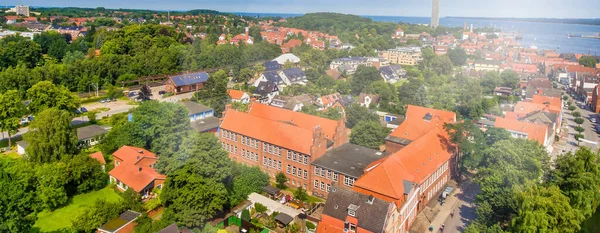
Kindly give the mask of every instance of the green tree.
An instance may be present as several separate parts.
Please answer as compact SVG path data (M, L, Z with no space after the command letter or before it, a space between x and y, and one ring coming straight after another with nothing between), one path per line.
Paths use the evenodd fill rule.
M255 75L255 77L259 77L262 73L264 73L266 69L262 64L258 63L259 64L256 64L253 68Z
M598 60L595 58L588 56L584 56L579 59L579 64L584 66L586 67L595 68L598 63Z
M576 118L577 118L581 117L581 113L579 112L575 111L571 113L572 116Z
M578 150L574 154L570 152L559 156L556 160L556 168L552 170L549 176L549 184L557 185L565 196L567 196L572 207L576 209L583 215L585 219L589 218L600 205L600 187L596 184L600 183L600 168L598 164L600 157L598 153L592 152L589 148L583 147Z
M42 51L40 46L36 43L19 36L17 37L13 37L12 36L0 40L0 61L0 67L5 68L10 67L10 66L14 67L21 63L27 67L32 68L36 66L42 59ZM19 38L17 39L10 39L13 38Z
M229 101L229 96L227 92L228 74L223 70L219 70L219 71L211 75L204 88L195 93L193 98L197 101L214 109L215 116L220 117L225 108L225 106Z
M62 86L58 86L49 81L42 81L32 86L27 92L27 96L31 101L28 107L31 112L36 113L48 108L56 108L61 110L65 110L70 113L75 111L79 107L80 103L79 98L75 96L66 88Z
M307 201L308 199L308 195L306 191L303 187L299 187L294 193L294 197L299 200L303 201Z
M256 212L261 213L265 213L268 209L268 208L260 203L256 202L258 203L255 203L255 206L254 204Z
M511 70L504 70L500 75L501 78L503 82L502 86L507 87L514 88L518 88L519 86L520 80L519 76L515 71Z
M455 66L463 66L466 64L467 56L465 50L459 47L458 48L452 49L448 51L448 56L454 65Z
M292 62L288 60L284 63L283 68L284 69L288 69L296 67L296 65Z
M281 189L285 189L286 188L286 184L288 180L287 176L282 172L278 172L276 176L276 179L277 187Z
M269 185L269 176L263 172L257 166L250 167L242 165L234 164L233 177L229 194L229 198L230 206L235 206L243 201L247 199L248 195L254 192L261 192L263 188Z
M168 177L160 197L163 202L165 209L164 217L172 219L182 226L190 227L202 225L209 219L222 210L227 201L227 191L224 184L218 180L207 178L200 174L196 173L197 166L204 166L203 164L193 163L188 163Z
M152 92L149 86L147 85L141 85L143 86L140 89L139 96L143 102L144 101L150 100L151 96L152 96Z
M346 115L346 127L350 128L354 128L355 125L359 122L365 121L369 121L378 122L379 120L379 116L369 110L368 108L361 106L357 103L354 103L345 109Z
M579 125L583 124L584 123L584 119L582 118L578 118L580 117L576 118L575 117L574 122L577 123Z
M572 111L576 110L576 107L571 105L569 105L568 110L570 111Z
M66 111L50 108L39 113L29 127L29 132L23 136L24 138L29 144L26 150L29 161L36 163L52 163L75 153L77 149L77 134L71 127L71 115Z
M95 190L99 190L106 186L106 182L108 179L108 175L103 171L100 163L88 155L81 154L75 156L72 158L65 161L66 167L66 172L68 175L68 183L65 184L65 189L68 195L80 194Z
M431 61L431 69L438 75L451 75L453 72L453 64L449 57L447 56L435 56Z
M569 202L569 198L563 195L557 186L544 187L538 184L530 183L521 191L517 191L515 195L516 205L517 211L510 224L511 232L579 232L581 222L583 221L583 216L570 206Z
M374 67L359 66L350 81L351 88L354 95L358 95L367 87L372 83L381 80L382 78L378 70Z
M581 134L582 133L586 130L584 128L580 126L577 126L573 129L576 129L574 130Z
M239 78L236 80L239 82L248 82L253 76L253 71L248 68L244 68L240 70Z
M389 133L389 130L383 127L379 122L371 121L361 121L356 124L351 133L350 138L350 143L374 149L379 149L379 146L383 144L385 139Z
M38 208L39 198L37 198L35 169L27 161L20 159L12 159L8 157L2 157L0 160L0 210L0 232L29 232L36 220L36 215L35 213Z
M23 117L25 113L25 106L21 98L21 95L15 90L10 90L3 94L0 94L0 128L4 131L8 132L8 146L11 147L11 135L15 134L18 130L21 117Z
M67 195L66 191L64 187L67 184L68 180L66 176L66 169L64 165L60 163L58 164L52 163L50 164L44 164L36 168L36 175L38 178L38 184L36 193L41 201L42 205L44 209L52 210L66 203L67 201Z
M72 222L72 228L78 232L91 232L97 229L110 220L117 218L125 209L127 207L121 202L114 203L103 200L97 200L95 203L79 213L79 214Z
M49 48L48 51L48 55L58 60L59 61L61 61L65 55L67 51L67 43L64 39L62 40L58 40L53 42Z

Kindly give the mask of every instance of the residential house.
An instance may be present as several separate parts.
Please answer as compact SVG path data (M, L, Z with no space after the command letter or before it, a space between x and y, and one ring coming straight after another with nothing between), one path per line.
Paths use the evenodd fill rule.
M191 122L208 118L209 117L213 117L214 115L214 110L211 108L196 102L188 100L189 101L178 102L182 105L188 110L188 116Z
M287 53L291 52L291 48L292 49L303 44L304 43L300 40L296 39L292 39L287 42L281 45L282 53Z
M301 111L304 106L314 106L314 98L306 94L301 94L303 95L295 96L284 96L278 95L273 98L270 105L298 112L299 111Z
M330 69L326 71L326 74L332 78L332 79L337 80L344 79L345 77L343 73L336 69Z
M98 161L101 165L103 171L105 171L105 167L106 163L105 159L102 153L102 152L98 151L100 152L96 152L89 155L92 158Z
M158 158L155 154L145 149L129 146L124 146L113 153L114 167L109 173L111 183L114 183L119 190L123 192L131 188L138 193L144 198L148 198L155 188L162 188L163 184L166 180L166 176L158 173L154 168Z
M422 61L422 55L420 47L396 47L398 48L386 50L379 53L379 56L384 58L388 60L391 64L409 65L413 66Z
M591 106L591 110L595 112L596 113L600 113L600 107L599 90L599 85L596 85L592 93L592 100L590 104Z
M330 65L330 69L336 69L343 73L352 74L356 71L357 67L361 65L367 66L368 64L368 59L364 57L349 57L347 58L342 58L333 60Z
M395 232L393 228L393 220L390 216L394 216L397 208L393 202L389 202L375 197L371 195L364 194L353 190L335 185L333 187L321 216L321 220L316 231L318 233L333 233L356 232L385 233L383 232Z
M280 71L279 70L279 74L283 80L284 80L287 85L297 84L304 85L308 82L307 78L304 72L299 68L289 68L291 69L287 69Z
M370 108L371 106L375 106L375 107L379 106L380 97L378 95L372 94L360 93L359 97L358 98L358 104L359 102L360 106Z
M197 73L182 74L180 75L170 76L167 80L165 84L165 90L170 93L179 94L190 92L194 92L199 90L204 87L204 84L208 81L209 77L208 73L204 72L195 72Z
M313 192L311 163L326 153L328 149L336 148L347 142L347 132L343 118L337 121L254 102L250 102L248 112L241 112L227 107L222 118L220 138L223 148L228 152L231 159L240 163L253 166L258 166L273 179L278 172L284 172L289 179L288 184L293 187L303 187L309 192Z
M228 89L228 94L230 97L232 102L239 102L243 104L248 104L250 101L250 96L245 92L240 90Z
M86 31L84 27L76 26L53 26L48 30L52 31L56 31L60 34L68 34L71 36L72 40L75 40L77 37L82 36L82 32Z
M547 125L520 121L517 119L510 119L499 117L497 117L494 123L494 127L506 129L510 133L512 137L516 138L532 140L539 142L541 146L547 147L551 145L552 139L549 138L549 129Z
M127 210L119 215L119 217L111 220L97 229L97 233L129 233L134 232L134 229L137 224L135 221L142 216L142 214L131 210Z
M316 100L316 104L321 107L320 108L319 110L324 110L331 107L344 98L338 93L333 93L335 94L326 95L321 97Z
M254 96L258 97L259 102L269 104L267 103L271 103L272 99L277 95L279 95L279 89L277 84L271 81L263 81L259 83L258 83L253 94Z
M356 180L365 173L364 169L370 164L380 159L384 158L387 154L376 150L348 143L346 143L339 147L329 150L323 155L312 162L314 175L312 180L313 186L312 194L321 197L326 197L331 191L331 187L336 183L347 188L351 188Z
M276 71L281 69L282 67L282 65L281 65L275 61L267 61L263 63L264 68L265 66L265 71Z
M398 28L392 36L392 38L396 39L404 37L404 32L402 28Z
M528 100L532 100L534 95L538 95L552 97L556 97L560 98L562 96L562 92L560 89L548 88L537 88L533 86L528 86L526 89L525 99Z
M286 86L287 84L287 82L280 76L280 72L276 71L266 71L254 82L254 86L258 87L259 84L263 82L267 82L267 81L275 84L281 87Z
M477 71L500 71L500 65L503 64L499 61L491 60L476 60L474 63L474 69Z
M380 67L379 70L381 75L387 83L393 84L397 82L401 79L406 77L407 72L399 65L395 64L396 65L384 66Z
M77 127L78 144L81 148L93 146L97 144L100 140L108 131L104 128L101 127L97 125L88 125L90 126L86 126L78 128Z
M512 88L506 87L495 87L494 91L493 89L493 94L497 96L510 96L514 93L513 92Z
M285 65L286 62L290 62L294 64L298 64L301 62L300 58L299 58L293 54L289 53L285 53L274 59L272 60L275 61L282 66Z
M595 87L599 84L600 84L600 77L598 76L593 75L589 74L584 74L582 75L578 75L578 79L579 84L576 89L577 93L577 98L584 101L585 104L588 104L592 102L593 91Z

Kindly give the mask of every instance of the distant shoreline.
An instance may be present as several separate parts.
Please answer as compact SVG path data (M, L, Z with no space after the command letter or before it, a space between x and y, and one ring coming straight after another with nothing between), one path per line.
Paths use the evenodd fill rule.
M498 17L468 17L452 16L448 16L443 18L461 19L484 20L490 20L509 21L524 22L547 23L573 24L587 25L591 25L600 26L600 18L593 19L589 19L563 18L565 19L557 18L520 18Z

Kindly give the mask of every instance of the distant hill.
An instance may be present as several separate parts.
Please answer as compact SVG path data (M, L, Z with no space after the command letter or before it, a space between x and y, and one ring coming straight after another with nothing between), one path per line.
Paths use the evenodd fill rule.
M490 20L514 21L529 22L553 23L573 24L594 25L600 25L600 19L583 19L567 18L563 19L557 18L519 18L497 17L463 17L451 16L445 18L464 19Z

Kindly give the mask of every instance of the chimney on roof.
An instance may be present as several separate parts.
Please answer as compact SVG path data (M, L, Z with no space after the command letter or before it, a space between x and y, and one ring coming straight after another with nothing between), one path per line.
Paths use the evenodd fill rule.
M374 196L373 195L369 195L368 199L366 201L367 204L373 204L374 200Z
M143 150L141 150L137 151L141 154L143 154Z
M139 173L140 172L142 171L142 167L140 166L138 169Z

